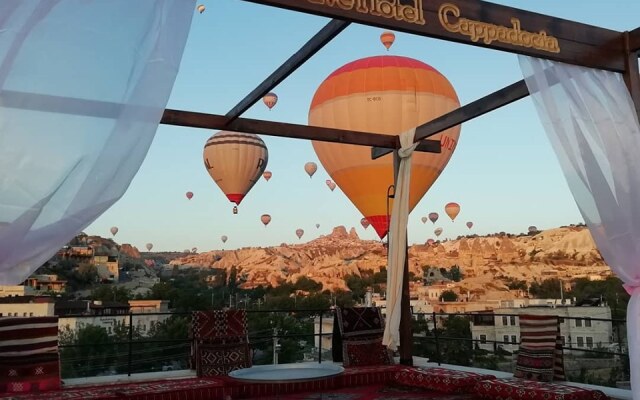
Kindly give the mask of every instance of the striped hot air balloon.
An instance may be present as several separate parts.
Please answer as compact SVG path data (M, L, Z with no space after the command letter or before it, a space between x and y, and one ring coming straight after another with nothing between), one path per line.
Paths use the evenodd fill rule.
M450 217L453 222L457 216L460 212L460 206L459 204L454 202L449 202L451 203L446 204L445 209L446 214Z
M440 235L443 231L443 229L439 227L434 230L434 233L438 238Z
M392 56L379 56L354 61L338 69L325 79L316 92L311 103L308 125L396 135L458 108L460 104L452 86L446 78L431 66L411 58ZM320 161L332 179L373 226L380 237L384 237L388 231L389 219L387 215L387 190L393 183L393 164L390 156L372 160L370 149L363 146L313 141L313 147ZM414 153L412 161L409 208L413 209L442 172L456 147L460 131L460 125L432 137L442 143L442 153Z
M421 217L421 220L423 224L427 222L428 218L426 217Z
M271 92L270 92L263 97L263 101L266 106L271 110L277 103L278 99L278 97L275 93Z
M317 169L317 164L313 162L308 162L304 165L304 169L307 174L312 178L312 176L316 173Z
M304 232L304 230L302 229L297 229L295 233L296 233L296 235L299 239L303 236Z
M388 51L395 41L395 36L394 32L386 31L381 34L380 39L380 40Z
M270 180L272 176L272 172L270 171L265 171L263 174L263 178L267 181L269 181Z
M269 224L271 220L271 216L268 214L263 214L261 217L261 221L265 226L265 227Z
M204 147L203 157L205 166L211 177L231 202L239 205L246 195L262 175L268 163L268 151L264 142L255 134L221 131L209 138ZM237 213L237 206L234 206L234 213Z
M370 226L370 222L365 218L362 218L360 222L361 222L361 224L365 230Z
M438 213L434 212L430 212L432 213L429 213L428 217L431 222L435 224L435 223L439 218L439 217Z

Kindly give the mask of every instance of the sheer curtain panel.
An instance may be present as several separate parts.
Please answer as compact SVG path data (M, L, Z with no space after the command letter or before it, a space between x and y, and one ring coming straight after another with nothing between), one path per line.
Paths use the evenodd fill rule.
M633 103L621 75L616 73L574 66L519 55L521 68L539 116L560 163L573 196L605 261L623 282L631 297L627 312L627 324L631 369L631 381L634 400L640 400L640 194L640 128Z
M123 195L144 159L155 134L175 80L189 31L195 4L193 0L1 0L0 5L0 285L19 284L52 256L75 235L84 229Z

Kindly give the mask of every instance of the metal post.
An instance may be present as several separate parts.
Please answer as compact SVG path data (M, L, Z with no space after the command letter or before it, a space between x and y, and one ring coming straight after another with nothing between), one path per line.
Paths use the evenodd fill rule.
M405 246L405 260L403 268L402 279L401 315L400 326L400 363L409 366L413 366L413 348L412 319L410 305L409 274L408 260L409 256L408 251L408 241ZM400 162L400 158L397 149L393 153L394 177L394 188L397 188L397 184Z
M320 364L322 361L322 349L323 329L323 314L324 313L320 312L319 323L319 334L318 338L319 342L318 351L318 360Z
M438 339L437 324L437 316L435 310L433 313L434 333L436 356L436 361L440 367L441 364L440 357L439 341Z
M133 329L133 315L130 311L129 316L129 322L128 343L128 376L131 376L132 364L132 351Z
M276 365L278 364L278 349L277 351L278 343L278 339L277 335L278 333L277 328L274 328L273 333L273 364Z

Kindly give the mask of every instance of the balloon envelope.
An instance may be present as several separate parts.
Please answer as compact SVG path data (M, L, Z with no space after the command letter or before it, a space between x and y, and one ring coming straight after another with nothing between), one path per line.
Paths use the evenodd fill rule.
M474 223L470 221L466 223L466 226L470 229L472 228L474 224L472 224Z
M368 218L362 218L360 222L364 229L366 229L370 226L370 222L366 219Z
M186 197L190 200L193 196L193 193L189 191L189 192L186 193Z
M153 249L153 244L151 243L147 243L146 245L146 249L149 251L151 251L152 247Z
M317 170L317 164L313 162L307 162L304 167L305 172L311 177L314 175Z
M429 213L428 217L431 222L435 224L439 217L438 213L434 212L430 212L432 213Z
M428 245L432 245L436 242L432 239L428 239L427 242Z
M320 224L316 224L316 228L319 228L320 226Z
M266 106L271 110L277 103L278 99L278 97L275 93L271 92L269 93L263 97L263 101Z
M118 232L120 230L115 226L110 228L110 231L114 237Z
M332 181L330 180L326 180L326 183L328 187L329 187L331 191L334 191L335 187L336 189L336 184Z
M380 36L380 40L387 50L392 46L395 41L395 35L394 33L389 31L384 31Z
M443 231L443 229L441 228L436 228L434 231L434 232L436 236L440 236L440 235Z
M297 229L296 231L296 235L299 239L303 236L304 232L304 230L302 229Z
M450 217L453 222L459 213L460 211L460 205L454 202L450 202L445 206L445 210L446 214Z
M203 13L205 11L206 7L203 5L199 5L198 4L197 9L199 13Z
M197 253L197 248L195 247L194 246L191 250L192 253Z
M434 68L420 61L405 57L381 56L358 60L341 67L324 80L315 93L309 111L308 125L397 135L460 107L457 95L448 80ZM371 160L371 150L364 146L314 141L313 147L321 163L333 180L368 220L382 239L387 233L389 221L387 214L387 191L394 181L392 157L383 157L376 160ZM409 210L413 209L439 176L455 149L460 130L459 124L431 138L441 141L442 153L413 153L409 201Z
M203 154L205 166L211 177L220 188L230 201L239 205L263 173L268 163L268 150L261 138L253 134L234 132L220 131L209 138L205 145Z
M429 219L426 217L422 217L421 220L423 224L427 222L426 221Z
M269 181L270 180L272 176L272 172L270 171L265 171L263 174L264 179L267 181Z
M531 233L537 232L538 230L536 226L529 226L528 228L528 232Z
M221 236L221 239L223 243L227 243L226 242L228 238L226 235L222 235L224 236Z
M268 214L263 214L261 217L261 221L265 226L265 227L269 224L271 220L271 216Z

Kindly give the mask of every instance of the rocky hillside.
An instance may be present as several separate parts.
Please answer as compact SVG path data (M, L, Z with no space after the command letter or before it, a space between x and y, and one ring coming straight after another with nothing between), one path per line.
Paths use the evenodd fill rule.
M606 275L610 273L586 228L572 226L548 230L529 236L495 235L484 237L468 237L446 242L412 246L410 250L410 270L417 275L422 274L422 267L427 265L448 268L457 265L462 269L466 279L461 283L462 287L471 290L485 289L506 290L504 282L509 278L531 281L555 277L564 279L593 275ZM360 240L353 227L349 233L344 226L338 226L330 234L302 244L262 248L249 248L184 255L171 260L170 265L179 267L216 268L229 270L234 266L245 281L244 287L254 287L260 285L277 285L284 281L295 282L300 276L306 276L322 283L325 290L346 289L344 277L351 274L360 275L363 271L370 270L376 272L386 265L386 250L380 242Z

